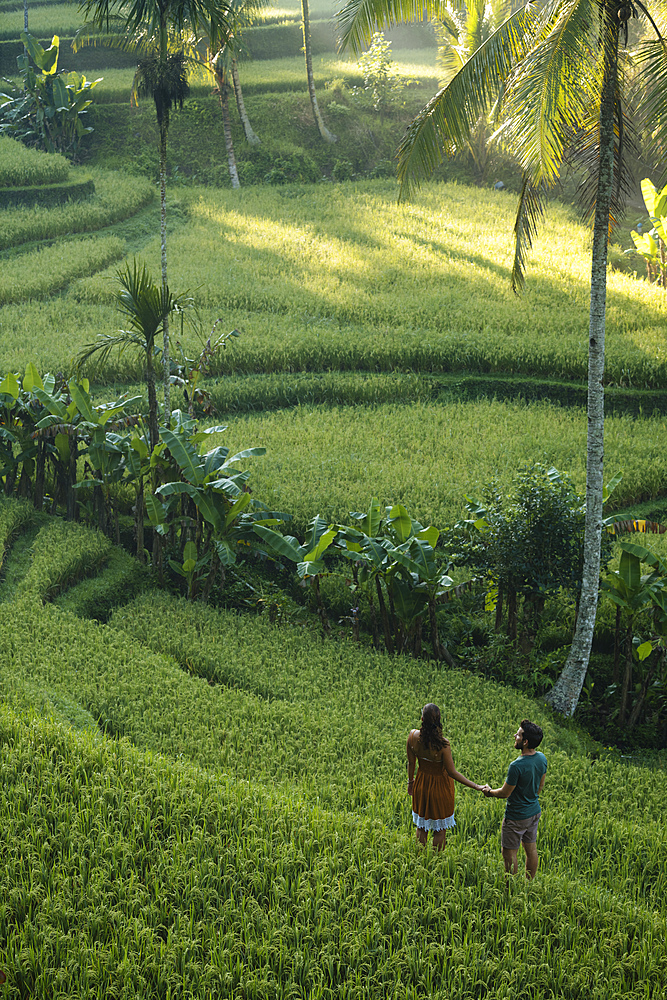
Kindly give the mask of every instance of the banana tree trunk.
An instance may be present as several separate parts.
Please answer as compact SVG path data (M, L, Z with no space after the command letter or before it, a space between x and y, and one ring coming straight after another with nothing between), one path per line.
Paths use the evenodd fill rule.
M593 237L589 333L587 469L583 575L579 611L571 649L562 673L545 699L557 710L569 718L576 709L589 663L598 602L603 502L604 412L604 386L606 285L608 239L614 168L614 135L618 45L618 22L613 19L613 11L605 11L604 40L607 50L600 109L599 148L599 169Z
M251 126L244 102L238 69L238 63L236 59L232 59L231 66L231 72L234 92L239 116L242 123L246 140L250 144L255 145L260 144L260 139L254 131Z
M333 143L337 141L337 136L330 132L324 123L318 104L315 89L312 65L312 60L310 26L309 9L308 0L301 0L302 8L302 26L307 79L308 87L313 114L321 136L326 142Z
M218 77L218 92L223 121L223 127L230 179L232 188L237 190L241 186L239 180L233 145L231 126L231 120L229 112L229 86L225 81Z
M144 479L140 472L139 477L139 484L137 488L135 504L135 533L137 557L141 563L145 563L144 534Z

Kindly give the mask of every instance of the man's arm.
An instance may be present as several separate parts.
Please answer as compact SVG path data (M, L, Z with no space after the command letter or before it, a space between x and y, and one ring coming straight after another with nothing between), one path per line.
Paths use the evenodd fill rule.
M486 797L493 797L503 799L509 798L516 786L514 785L509 785L506 781L501 788L494 789L488 788L488 790L484 789L484 793Z

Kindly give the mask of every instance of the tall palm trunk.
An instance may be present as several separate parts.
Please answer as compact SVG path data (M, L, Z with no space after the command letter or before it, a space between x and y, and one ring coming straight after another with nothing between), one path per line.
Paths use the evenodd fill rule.
M546 699L553 707L567 716L571 716L576 708L588 667L598 600L603 502L604 410L604 367L607 252L614 169L614 132L619 28L612 11L605 9L603 27L605 51L605 63L600 110L598 183L593 238L589 335L587 467L583 575L578 617L572 644L564 669Z
M310 24L308 0L301 0L302 8L302 25L308 87L312 109L321 137L326 141L332 143L337 141L337 137L327 129L321 115L316 96L312 66Z
M240 188L240 184L234 151L231 127L231 120L229 110L229 85L223 76L216 74L217 86L223 121L223 127L229 172L232 188L236 189Z
M160 214L161 264L162 287L165 295L168 287L167 278L167 241L166 218L166 181L167 157L168 113L164 113L159 121L160 149ZM168 315L165 315L163 325L163 367L165 424L169 425L171 411L170 406L170 374L169 333L169 322Z
M246 140L249 144L255 145L260 144L260 139L254 131L251 126L244 102L238 69L238 62L234 57L231 62L231 73L234 92L239 116L243 126Z

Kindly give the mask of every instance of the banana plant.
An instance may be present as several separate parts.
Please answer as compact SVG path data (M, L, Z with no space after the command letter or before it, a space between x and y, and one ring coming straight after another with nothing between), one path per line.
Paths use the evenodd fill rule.
M629 254L637 253L643 257L646 263L648 280L652 282L660 283L663 288L667 288L667 260L666 256L667 234L667 185L659 190L655 186L648 177L641 180L641 189L645 205L653 228L647 233L641 234L636 231L631 231L631 236L636 248L625 252Z
M304 543L300 544L296 537L283 535L266 525L259 522L253 526L255 533L266 543L273 554L295 563L299 578L304 581L310 581L315 593L318 610L324 632L329 634L330 627L323 604L319 584L321 576L326 575L328 571L323 559L324 554L329 550L338 535L339 528L317 515L310 522Z
M642 662L653 650L653 643L640 643L635 651L633 644L633 638L640 614L657 607L659 620L663 620L667 615L667 566L660 557L647 548L622 540L619 568L601 580L601 589L618 608L625 612L627 625L625 639L625 664L620 696L619 721L621 725L626 724L633 669L633 657ZM642 563L652 568L650 573L642 575Z
M198 431L196 422L178 410L172 412L173 428L160 427L160 443L151 456L152 465L160 464L168 480L146 499L149 517L157 533L165 537L171 534L173 543L178 545L178 559L168 559L172 571L186 580L188 598L195 599L205 574L201 598L207 600L219 570L223 571L235 563L241 549L259 548L253 529L278 524L289 519L289 515L271 511L264 504L252 498L246 487L249 471L239 471L235 466L240 460L265 454L265 448L249 448L229 457L229 449L220 445L201 455L198 447L213 434L223 432L227 428L221 425Z
M27 32L19 34L24 45L24 54L17 56L18 69L22 79L22 87L14 89L11 94L3 94L1 131L24 141L40 143L47 151L76 154L82 138L93 129L84 125L83 116L92 102L90 93L100 80L90 81L75 71L57 73L60 44L59 36L53 36L51 45L46 49Z

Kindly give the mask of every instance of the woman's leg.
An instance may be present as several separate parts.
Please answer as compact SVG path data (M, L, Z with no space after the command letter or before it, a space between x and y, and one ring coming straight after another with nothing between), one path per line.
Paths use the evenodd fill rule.
M444 849L446 841L446 830L443 830L438 831L434 831L433 836L433 849L436 851L440 851Z
M427 838L428 834L427 830L417 828L416 835L418 844L425 847L427 843Z

